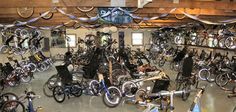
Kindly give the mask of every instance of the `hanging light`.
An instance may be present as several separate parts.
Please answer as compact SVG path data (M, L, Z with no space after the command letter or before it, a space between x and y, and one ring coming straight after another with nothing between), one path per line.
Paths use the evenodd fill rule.
M110 31L109 27L104 27L102 30L102 32L107 33L111 32Z
M110 32L114 33L118 31L117 27L113 26L111 27L110 28Z

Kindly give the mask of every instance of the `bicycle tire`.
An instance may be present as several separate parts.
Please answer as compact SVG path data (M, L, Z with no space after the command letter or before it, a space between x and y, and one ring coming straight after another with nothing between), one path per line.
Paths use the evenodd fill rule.
M215 76L216 78L215 73L214 75L211 71L209 75L209 76L206 77L206 81L210 83L215 82Z
M25 107L23 103L17 100L12 100L10 101L9 101L3 104L3 106L1 108L1 112L26 112L26 111ZM17 107L20 106L23 108L19 110L22 110L20 111L16 111L15 108L14 109L11 105L15 104L13 105ZM10 108L7 106L11 106Z
M182 81L181 77L182 73L180 72L179 72L176 77L175 81L176 85L175 83L176 87L177 92L179 89L180 91L180 88L182 84L181 79Z
M3 99L3 101L6 101L4 102L14 100L19 100L19 98L16 94L9 92L5 93L0 96L3 98L6 96L7 99ZM9 99L10 97L8 96L13 96L13 98Z
M29 83L32 79L33 73L31 72L23 72L23 74L21 74L21 81L24 83Z
M182 96L182 100L185 101L187 100L190 95L190 92L185 92L187 93L183 93ZM191 89L191 85L184 84L183 88L181 89L185 91L189 91Z
M52 13L51 11L50 13L42 17L41 18L45 20L50 20L54 15L53 11ZM40 16L43 14L39 13Z
M53 90L53 97L56 102L60 103L64 102L66 95L65 91L64 93L64 88L60 86L56 86ZM63 99L58 99L56 96L58 95L63 95L62 98Z
M17 8L17 14L21 17L25 19L30 18L34 13L34 9L33 6L30 10L32 11L27 14L29 15L23 15L22 11L21 13L21 8ZM27 8L28 7L24 7L22 8ZM26 9L24 9L24 10L25 10Z
M114 86L109 86L111 87L107 88L107 93L106 91L103 95L103 102L107 107L112 108L116 107L120 104L122 97L120 90L118 88ZM112 95L111 94L112 98L108 95L108 91L110 95L113 91L114 92L115 90L116 93ZM114 97L114 96L118 97L114 100L116 101L111 101Z
M49 97L53 97L53 89L56 85L56 84L58 81L58 75L55 75L51 76L43 86L43 92L45 96ZM47 91L48 88L49 91Z
M216 76L215 82L219 87L223 87L229 83L229 80L226 73L225 74L220 74ZM220 80L226 79L224 83L219 82ZM223 79L222 79L223 78Z
M100 84L99 83L97 80L92 80L91 82L90 80L89 87L91 90L92 95L93 95L97 96L99 93Z
M83 91L82 87L80 83L76 83L72 85L71 90L71 94L76 97L80 97L81 96Z
M40 72L44 72L46 69L46 65L42 63L39 63L37 66L37 71Z
M208 69L204 68L202 69L198 72L198 76L201 80L206 81L208 76L210 75L210 71ZM205 75L205 73L206 73L206 74Z
M148 96L147 95L147 91L144 89L141 89L137 90L137 91L135 95L135 101L138 102L139 101L144 102Z
M3 45L3 47L2 45L0 49L1 53L6 53L10 51L9 48L10 50L9 46L5 45Z
M131 81L128 81L124 83L123 82L121 90L122 94L123 94L127 97L129 98L133 98L134 97L136 92L134 93L133 94L132 89L138 88L138 87L135 83ZM126 86L124 85L131 85L131 87L125 88ZM127 90L128 89L130 90ZM128 94L127 95L127 93L128 93Z
M229 37L227 38L226 38L224 43L225 47L229 49L233 49L236 48L236 43L234 38L236 37Z

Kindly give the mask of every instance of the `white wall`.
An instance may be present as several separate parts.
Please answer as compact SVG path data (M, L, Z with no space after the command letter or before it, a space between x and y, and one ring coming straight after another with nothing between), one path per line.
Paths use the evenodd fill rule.
M118 31L124 31L125 46L126 45L132 45L131 40L132 31L133 32L142 32L144 35L144 45L147 44L149 44L151 35L151 31L155 29L142 30L138 30L126 29L118 29ZM71 29L67 29L66 32L68 34L76 34L77 37L83 39L84 39L87 34L92 34L96 35L96 32L100 30L100 29L95 30L93 29L89 29L82 28L78 29L75 29L77 30ZM50 48L50 51L52 55L54 55L58 53L65 53L67 50L67 48ZM117 40L118 43L118 32L115 33L112 33L112 38ZM133 49L135 49L139 47L140 47L140 46L133 46ZM142 45L141 48L143 49L144 48ZM76 50L75 48L74 50ZM117 45L118 47L118 44Z

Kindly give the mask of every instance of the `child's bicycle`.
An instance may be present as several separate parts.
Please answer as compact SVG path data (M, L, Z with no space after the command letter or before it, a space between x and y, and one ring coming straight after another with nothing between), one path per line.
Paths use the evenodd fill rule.
M7 102L2 106L1 111L2 112L38 112L41 110L43 109L40 107L39 107L36 109L34 109L33 102L34 98L40 98L40 96L35 94L33 91L28 91L26 90L24 95L20 96L19 99L20 100L11 100ZM28 104L26 108L23 103L25 102L26 99L28 102Z

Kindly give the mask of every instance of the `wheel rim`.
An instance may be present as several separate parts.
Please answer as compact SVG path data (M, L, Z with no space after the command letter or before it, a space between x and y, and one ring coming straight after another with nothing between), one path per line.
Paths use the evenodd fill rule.
M25 108L24 105L20 102L16 100L11 100L13 101L10 101L4 104L1 110L3 111L1 112L25 112Z
M108 88L108 92L105 93L106 100L110 103L114 105L119 104L120 100L121 100L121 96L120 91L116 88ZM108 93L109 91L109 95Z
M134 89L138 87L132 82L127 82L126 84L125 82L122 88L122 93L125 93L125 96L129 98L136 96L132 93L132 89Z
M63 88L58 86L59 87L55 87L53 93L53 97L54 95L55 100L60 102L64 100L65 96L65 94L63 90Z
M226 75L218 75L216 79L217 86L218 85L221 87L225 86L228 82L228 79Z
M27 83L31 81L31 76L27 74L29 73L23 73L21 76L21 78L22 82Z
M205 81L207 78L208 76L209 78L210 73L208 69L203 69L199 71L199 77L200 79Z
M90 84L90 88L93 95L97 95L99 93L99 89L100 87L99 82L94 80L95 81L91 81Z

